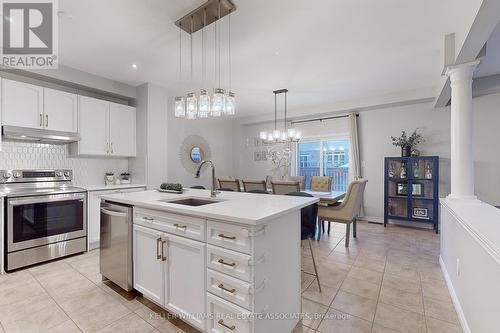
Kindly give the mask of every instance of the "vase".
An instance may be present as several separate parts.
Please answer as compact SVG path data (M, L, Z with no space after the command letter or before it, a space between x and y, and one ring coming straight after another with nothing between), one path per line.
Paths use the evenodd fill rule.
M411 155L412 148L409 146L405 146L401 148L401 153L402 157L410 157Z

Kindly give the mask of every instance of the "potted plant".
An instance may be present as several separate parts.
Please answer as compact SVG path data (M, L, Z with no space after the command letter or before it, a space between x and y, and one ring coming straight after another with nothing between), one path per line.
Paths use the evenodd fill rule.
M407 157L411 156L412 152L416 147L418 145L424 141L422 134L418 132L418 128L409 136L407 136L406 131L402 131L401 136L397 137L391 136L392 144L395 146L401 147L401 153L402 157Z

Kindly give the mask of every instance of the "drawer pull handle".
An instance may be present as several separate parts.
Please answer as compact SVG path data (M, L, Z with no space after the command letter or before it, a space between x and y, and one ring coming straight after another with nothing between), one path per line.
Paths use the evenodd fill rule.
M234 267L236 266L236 263L228 263L223 260L224 259L219 259L218 262L219 263L227 266Z
M229 289L225 288L223 284L219 284L218 287L219 288L227 292L234 294L236 291L236 289L232 288L234 289Z
M174 227L181 229L187 229L187 226L185 225L174 224Z
M235 325L229 326L227 324L226 325L222 319L218 321L218 324L232 331L233 331L237 328L236 327Z
M162 258L162 255L160 253L160 248L161 238L158 238L157 241L156 248L157 258L158 260ZM163 252L163 249L162 250Z
M154 218L147 217L143 217L144 220L147 221L151 222L154 221Z
M219 234L218 237L231 240L236 240L236 237L234 236L227 236L223 234Z

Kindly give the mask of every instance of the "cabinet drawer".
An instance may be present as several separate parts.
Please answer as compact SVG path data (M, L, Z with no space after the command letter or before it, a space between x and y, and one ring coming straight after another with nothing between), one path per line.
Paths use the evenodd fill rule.
M250 312L242 308L213 295L207 292L207 310L210 318L207 324L207 331L211 333L248 333L253 332L253 328L254 324Z
M134 208L134 223L159 230L201 241L205 241L205 220L197 218L179 215L163 212L138 208Z
M231 224L208 221L207 224L208 243L215 245L250 254L253 247L253 237L262 233L264 229L260 229L256 232L240 226Z
M251 256L229 250L216 247L211 245L207 245L207 267L229 275L249 282L253 282L253 269Z
M222 298L245 308L249 310L253 310L253 289L251 284L218 272L208 269L207 272L207 283L206 287L209 292Z

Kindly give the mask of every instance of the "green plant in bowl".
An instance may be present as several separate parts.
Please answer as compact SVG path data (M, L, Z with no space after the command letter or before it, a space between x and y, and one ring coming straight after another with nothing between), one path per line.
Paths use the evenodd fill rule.
M174 183L163 183L160 185L160 189L165 190L178 191L182 191L182 184Z

